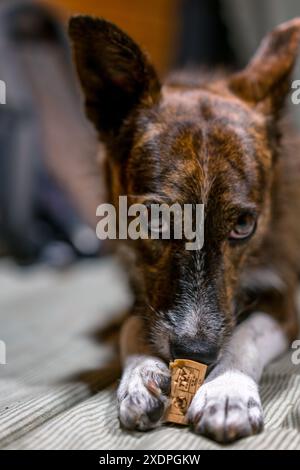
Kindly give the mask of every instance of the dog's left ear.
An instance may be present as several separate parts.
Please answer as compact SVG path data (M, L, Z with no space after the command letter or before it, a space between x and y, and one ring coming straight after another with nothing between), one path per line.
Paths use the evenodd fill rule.
M297 56L300 37L300 17L280 25L268 34L263 40L255 55L245 69L231 76L229 80L229 88L237 95L254 106L259 106L262 111L268 114L272 113L276 115L280 111L290 87L290 78Z
M74 57L79 77L85 97L86 113L104 139L115 135L124 120L134 109L140 103L148 104L159 98L160 86L155 70L137 44L115 25L105 20L86 16L76 16L70 19L69 28L69 34L73 45Z

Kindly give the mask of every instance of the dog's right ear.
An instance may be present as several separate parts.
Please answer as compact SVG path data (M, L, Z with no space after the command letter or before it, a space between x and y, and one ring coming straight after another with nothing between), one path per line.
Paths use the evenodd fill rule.
M256 53L245 69L232 75L229 80L229 87L235 94L250 104L260 108L263 112L276 117L280 112L287 94L290 89L290 78L298 55L300 39L300 18L296 18L278 26L269 33L263 40Z
M122 123L134 109L140 103L150 104L159 98L160 86L155 70L137 44L115 25L102 19L98 19L87 16L77 16L70 19L69 33L73 46L75 61L80 81L85 95L86 111L87 115L104 139L117 133Z

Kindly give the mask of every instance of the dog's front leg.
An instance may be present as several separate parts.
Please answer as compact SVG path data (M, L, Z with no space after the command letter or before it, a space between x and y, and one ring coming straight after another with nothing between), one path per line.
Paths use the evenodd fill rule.
M258 384L264 367L277 356L286 350L288 343L286 336L278 323L268 315L263 313L254 313L244 322L237 327L220 361L213 370L195 396L188 411L188 417L196 432L212 438L220 442L227 442L259 432L263 426L263 414L258 389Z
M145 338L145 328L142 319L136 316L131 316L125 323L122 329L121 336L121 355L123 366L123 373L118 390L119 418L122 425L128 429L137 429L143 431L154 428L161 423L168 401L168 397L170 390L170 374L167 365L159 358L154 356Z

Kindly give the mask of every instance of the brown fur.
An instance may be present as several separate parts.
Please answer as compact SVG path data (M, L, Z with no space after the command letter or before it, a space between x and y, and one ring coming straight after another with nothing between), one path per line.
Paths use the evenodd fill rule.
M296 57L300 33L300 19L290 21L270 33L246 69L234 75L197 76L188 73L174 74L161 86L152 65L134 42L115 26L107 21L78 16L70 21L70 32L79 76L85 93L87 114L94 123L107 150L107 168L112 201L117 207L119 195L128 195L130 202L205 203L205 244L201 251L189 252L181 240L139 240L126 242L134 257L134 285L136 301L133 313L144 316L153 350L168 360L172 354L172 343L177 342L203 343L214 358L222 350L235 325L254 309L266 312L278 319L291 339L297 332L295 297L299 267L300 228L298 222L300 193L300 166L296 147L291 148L289 126L282 123L282 111ZM228 236L243 210L257 214L257 229L249 240L239 243L229 241Z

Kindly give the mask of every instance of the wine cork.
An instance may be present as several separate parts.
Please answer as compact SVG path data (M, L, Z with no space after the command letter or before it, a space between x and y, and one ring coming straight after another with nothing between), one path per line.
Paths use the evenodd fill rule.
M178 359L170 363L171 377L171 402L166 414L166 421L178 424L187 424L186 413L193 398L196 392L203 382L205 377L207 366L201 363L189 360Z

